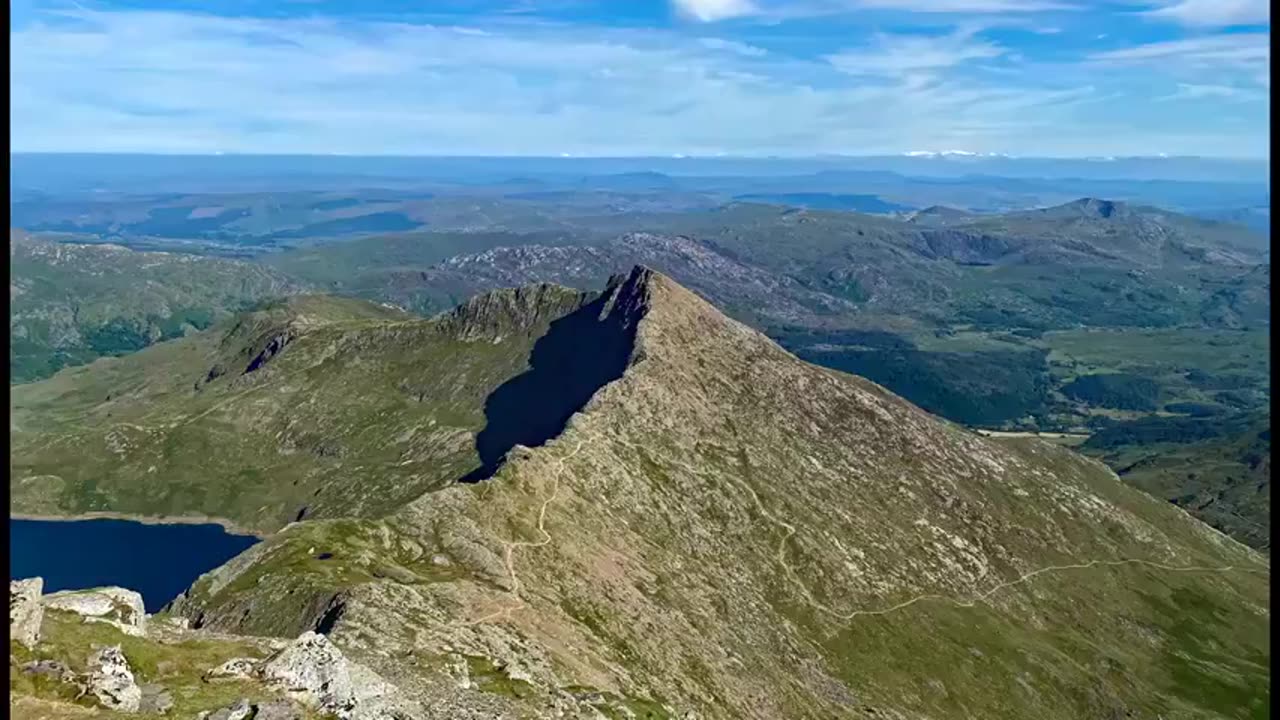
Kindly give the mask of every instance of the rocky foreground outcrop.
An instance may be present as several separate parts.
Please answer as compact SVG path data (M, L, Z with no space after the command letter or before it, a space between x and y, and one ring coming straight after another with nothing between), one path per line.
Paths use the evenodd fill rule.
M29 648L34 647L40 636L40 628L43 617L43 606L41 602L43 579L38 577L10 582L10 638Z
M82 616L86 622L104 622L119 629L126 634L140 637L146 635L146 613L141 593L120 587L103 587L86 590L72 590L53 593L43 598L43 605L48 608L72 612Z
M286 648L264 662L257 673L264 681L306 704L345 720L397 720L411 717L395 705L394 689L369 669L348 661L339 649L324 636L313 632L306 632Z
M185 627L185 623L161 622L149 628L141 595L129 589L114 587L60 592L42 596L42 578L11 581L11 635L25 651L11 650L11 712L18 717L30 712L24 702L34 702L46 712L48 704L90 703L115 713L196 717L206 720L301 720L309 716L306 709L342 720L394 720L421 716L397 710L393 689L372 672L351 662L322 636L310 633L296 640L228 636ZM201 688L228 682L245 689L257 687L256 700L243 699L223 708L198 708ZM220 647L228 651L219 662L193 674L181 666L205 660ZM122 640L103 644L103 629L79 631L87 625L109 625L106 636ZM231 653L251 649L266 653L264 657L235 656ZM140 664L131 663L130 656L147 658ZM52 628L47 639L42 636L42 627Z

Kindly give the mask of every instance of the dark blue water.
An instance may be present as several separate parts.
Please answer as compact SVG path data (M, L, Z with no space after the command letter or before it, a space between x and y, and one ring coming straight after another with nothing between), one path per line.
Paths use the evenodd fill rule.
M44 592L112 585L133 589L141 593L148 612L155 612L187 588L199 575L220 565L257 542L255 537L228 534L219 525L151 525L122 520L102 519L75 521L41 521L10 519L10 555L11 579L39 576L44 579Z

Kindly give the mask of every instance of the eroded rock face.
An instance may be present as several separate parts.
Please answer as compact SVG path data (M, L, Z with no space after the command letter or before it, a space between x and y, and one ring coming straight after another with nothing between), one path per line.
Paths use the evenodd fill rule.
M146 614L142 596L134 591L118 587L106 587L87 590L65 591L54 593L44 597L44 607L77 613L85 617L86 621L106 622L116 627L126 634L137 636L145 636Z
M10 637L30 649L38 643L43 615L43 607L41 600L43 585L43 579L38 577L10 582Z
M339 649L324 636L313 632L306 632L291 644L264 662L259 672L264 681L324 713L331 713L344 720L374 720L406 717L393 708L392 687L370 670L347 660Z
M88 660L87 689L99 702L103 707L124 712L138 712L142 694L119 644L102 648L94 652Z

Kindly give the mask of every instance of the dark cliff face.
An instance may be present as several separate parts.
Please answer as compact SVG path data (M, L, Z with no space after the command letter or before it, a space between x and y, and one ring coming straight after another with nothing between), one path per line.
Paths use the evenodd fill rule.
M446 314L441 323L459 340L493 339L505 333L525 332L546 322L577 310L590 301L593 295L548 283L542 283L523 287L495 290L474 297Z
M492 476L510 450L517 445L536 447L560 434L569 418L583 407L599 389L622 376L633 356L637 326L647 309L651 270L637 266L629 275L611 276L604 292L590 302L550 323L548 330L535 344L529 358L529 369L497 388L485 401L486 427L476 436L476 448L482 464L463 478L464 482L475 482ZM559 310L559 302L545 309L537 304L542 286L535 286L520 297L521 290L486 294L469 313L485 318L485 323L518 307L519 313L536 315Z

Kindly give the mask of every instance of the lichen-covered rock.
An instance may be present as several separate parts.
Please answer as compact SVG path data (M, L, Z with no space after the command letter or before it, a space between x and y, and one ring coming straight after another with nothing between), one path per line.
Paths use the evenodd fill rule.
M349 711L354 704L354 691L352 687L346 662L339 649L323 636L313 632L306 632L292 644L266 661L261 670L264 679L301 700L330 712Z
M174 705L171 693L164 687L158 684L151 683L140 686L140 693L139 712L153 714L166 714Z
M344 720L371 720L402 717L394 708L391 686L370 670L347 660L339 649L324 636L313 632L305 632L291 644L265 661L259 671L262 678L269 684L325 713L331 713Z
M134 591L118 587L104 587L87 590L66 591L50 594L44 598L44 607L72 612L82 615L86 621L105 622L114 626L127 634L135 636L145 636L146 614L142 596Z
M120 646L116 645L102 648L94 652L88 659L87 689L105 708L126 712L137 712L140 704L141 692Z
M256 670L258 661L252 658L233 658L210 670L204 674L204 680L237 679L247 679L253 677Z
M38 643L43 615L43 607L41 600L43 585L43 578L37 577L10 582L10 638L30 649Z

